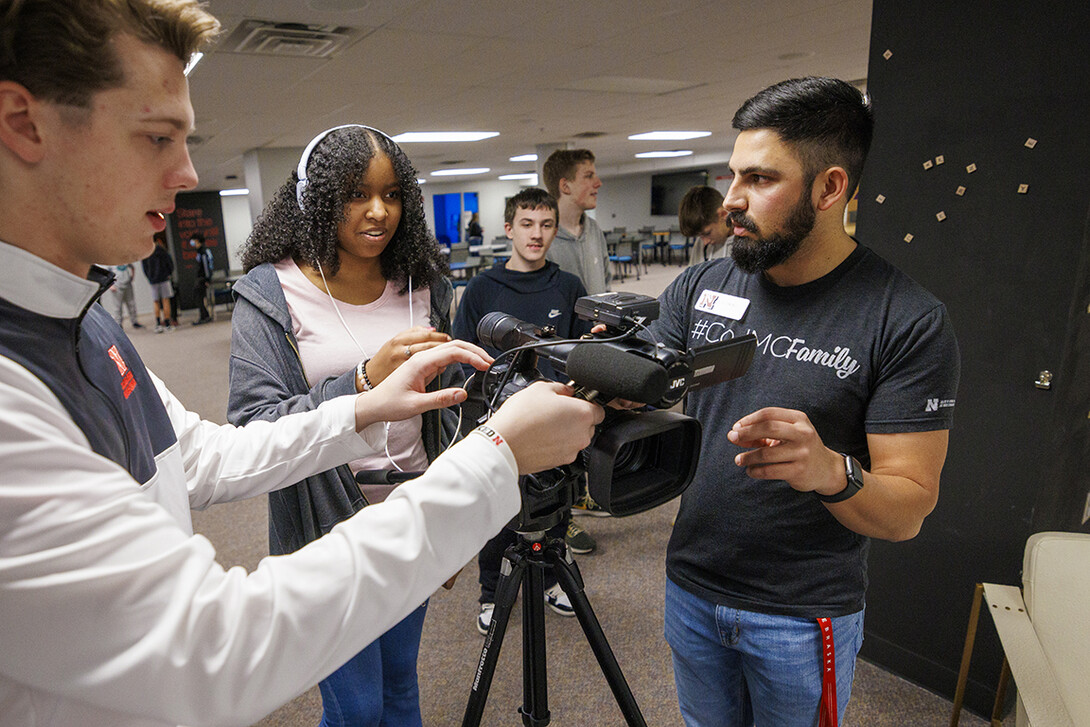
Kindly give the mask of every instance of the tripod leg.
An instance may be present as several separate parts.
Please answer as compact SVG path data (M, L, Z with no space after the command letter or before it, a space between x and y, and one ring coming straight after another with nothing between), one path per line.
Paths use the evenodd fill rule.
M646 723L585 593L582 578L574 561L569 560L563 540L558 540L550 544L546 554L547 559L551 562L559 584L571 601L579 622L627 723L631 727L646 727Z
M480 726L486 701L511 612L526 573L527 561L516 545L507 550L501 565L501 575L497 585L495 608L481 654L462 723L463 727Z
M520 711L525 727L537 727L550 724L550 715L548 710L543 571L546 566L538 558L530 558L523 583L523 705Z

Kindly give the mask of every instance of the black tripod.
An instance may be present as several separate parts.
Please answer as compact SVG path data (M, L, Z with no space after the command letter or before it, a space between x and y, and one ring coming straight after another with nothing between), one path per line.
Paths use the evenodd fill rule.
M584 591L584 585L577 566L570 557L564 539L547 537L544 531L519 533L519 541L507 549L501 568L501 575L497 586L495 608L476 671L462 727L479 726L508 621L520 587L524 587L523 610L523 705L519 711L526 727L541 727L550 723L547 694L543 570L552 568L563 591L568 595L580 624L628 725L632 727L647 727L645 722Z

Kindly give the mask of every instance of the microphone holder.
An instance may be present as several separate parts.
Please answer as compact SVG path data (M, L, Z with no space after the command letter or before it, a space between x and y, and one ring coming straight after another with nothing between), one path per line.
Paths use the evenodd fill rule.
M547 689L543 572L547 567L553 570L563 591L568 595L582 629L628 725L632 727L647 727L643 717L589 602L579 570L562 538L547 537L543 531L519 533L519 540L505 552L497 587L495 608L476 671L462 725L466 727L479 726L511 612L521 587L523 591L523 704L519 711L526 727L542 727L550 723Z

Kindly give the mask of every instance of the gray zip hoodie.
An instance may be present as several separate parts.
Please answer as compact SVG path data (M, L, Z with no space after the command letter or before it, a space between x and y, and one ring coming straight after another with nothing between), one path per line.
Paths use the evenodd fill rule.
M241 425L253 420L275 420L290 413L311 410L328 399L355 393L355 369L308 386L292 330L291 316L274 266L265 263L252 269L232 287L236 302L232 317L232 339L229 374L230 385L227 418L232 424ZM367 504L346 464L308 478L296 484L269 494L269 551L275 555L291 552L324 534ZM457 411L430 411L423 415L422 440L429 462L433 461L455 435ZM431 287L430 324L441 332L450 333L449 312L454 292L446 279ZM434 388L460 386L464 379L460 367L452 364L433 383Z

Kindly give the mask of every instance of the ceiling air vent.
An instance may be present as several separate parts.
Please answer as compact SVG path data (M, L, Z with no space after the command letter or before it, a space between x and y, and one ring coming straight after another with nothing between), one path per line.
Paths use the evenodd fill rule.
M227 52L315 58L327 58L348 45L358 32L355 28L331 25L310 25L295 23L279 23L248 19L242 21L236 29L215 49L219 52Z

